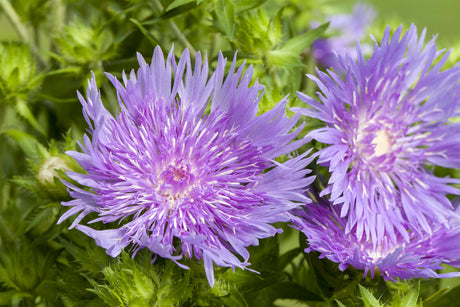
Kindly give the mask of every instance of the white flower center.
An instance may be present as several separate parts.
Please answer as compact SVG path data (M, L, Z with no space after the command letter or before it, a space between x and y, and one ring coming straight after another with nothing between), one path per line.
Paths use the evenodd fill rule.
M392 145L392 139L386 129L382 129L382 130L377 131L373 140L372 139L372 144L376 145L375 146L374 149L374 153L376 156L380 156L389 152L390 152Z
M395 141L395 136L392 129L393 125L390 121L384 118L376 118L370 119L364 118L360 119L357 129L355 130L354 147L361 161L368 165L373 165L378 168L381 164L383 160L374 161L374 159L383 156L392 154ZM373 162L377 163L375 166Z
M405 243L401 243L403 244L399 246L393 246L392 244L389 246L383 247L385 246L380 245L373 248L372 247L366 250L367 256L371 258L373 263L374 262L378 262L380 260L385 258L392 253L399 247L403 247L404 249Z

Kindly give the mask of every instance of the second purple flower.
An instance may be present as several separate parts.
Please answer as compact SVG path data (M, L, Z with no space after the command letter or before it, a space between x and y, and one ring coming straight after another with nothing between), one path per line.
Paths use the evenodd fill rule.
M460 71L458 67L441 70L448 57L437 50L434 38L424 46L425 30L418 38L416 26L412 25L404 34L400 26L390 37L390 27L386 28L381 44L375 44L372 56L366 61L359 46L356 48L358 56L357 60L350 56L339 58L342 68L347 72L344 80L333 72L325 73L317 71L319 78L309 76L318 84L321 103L299 92L299 97L312 108L296 109L301 114L316 118L326 123L325 127L312 131L309 135L327 146L318 153L318 163L327 166L331 175L327 186L320 196L329 195L330 202L339 207L339 217L346 217L345 233L354 233L358 239L371 242L377 246L386 242L396 244L400 235L405 241L409 241L409 232L429 235L433 233L432 224L447 224L453 208L451 201L445 196L449 194L460 195L460 190L451 185L460 180L447 177L438 177L433 171L433 167L460 168L460 123L450 120L458 115L460 92Z

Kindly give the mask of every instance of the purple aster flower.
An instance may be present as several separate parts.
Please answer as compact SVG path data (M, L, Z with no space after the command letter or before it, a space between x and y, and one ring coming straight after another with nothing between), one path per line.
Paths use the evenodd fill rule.
M425 30L418 39L416 27L412 25L402 36L402 27L397 28L391 39L389 26L385 31L381 44L376 44L372 55L366 62L358 44L357 51L359 55L357 62L350 56L340 58L340 63L347 73L343 80L333 72L325 73L318 71L319 78L309 76L316 82L322 93L318 93L321 103L299 92L299 97L312 108L296 110L301 114L316 118L326 123L325 127L312 131L309 136L328 145L318 152L318 163L329 167L330 177L328 185L321 193L321 197L328 194L333 204L340 207L340 217L347 217L343 228L346 234L354 232L358 240L368 241L379 246L390 240L394 246L402 236L408 243L413 235L433 235L432 223L447 223L452 210L452 203L445 195L451 194L458 195L460 191L452 186L460 180L446 177L437 177L433 170L435 166L447 168L460 168L460 123L451 122L449 118L458 116L460 71L458 67L441 70L448 56L436 50L434 39L424 45Z
M436 270L445 268L440 265L444 263L460 267L460 225L459 221L460 215L452 211L449 220L451 227L447 227L439 223L432 223L433 235L421 235L416 232L408 233L409 240L396 233L396 243L387 237L378 244L356 236L356 234L344 232L348 221L342 217L336 207L323 197L313 204L308 204L304 208L295 210L297 215L293 220L294 226L307 236L308 247L304 250L307 252L316 251L320 252L320 258L326 258L339 264L339 269L343 271L350 265L357 269L364 270L364 277L370 272L373 278L376 271L382 275L385 280L389 280L417 278L437 278L456 277L460 276L460 272L438 274Z
M365 37L367 29L375 19L376 13L372 7L364 3L356 3L351 14L344 14L332 15L326 18L329 23L328 31L331 35L331 37L318 39L312 44L312 54L316 61L322 66L333 69L338 73L344 72L338 61L337 54L342 54L347 53L356 60L357 54L354 47L359 40ZM365 55L371 51L371 47L366 44L363 47ZM318 22L313 24L314 27L319 26Z
M291 142L301 130L303 126L291 131L298 121L298 115L291 118L285 116L285 99L270 111L256 117L262 86L257 83L250 85L253 71L251 66L244 72L244 65L235 71L236 59L226 77L224 71L226 60L219 54L216 71L208 78L208 63L198 52L193 69L187 49L176 64L172 49L165 62L161 49L156 47L150 66L138 55L140 69L127 75L123 74L123 85L113 75L107 74L118 94L120 110L115 117L104 108L94 77L89 81L86 100L79 94L84 116L89 126L90 137L85 134L81 152L68 152L86 170L86 174L69 172L68 176L87 189L66 182L73 200L62 204L71 207L60 219L59 223L76 213L80 213L71 225L91 237L113 257L130 244L135 253L142 248L147 248L157 255L176 261L184 257L202 259L210 286L214 284L213 265L244 268L249 264L247 246L258 244L258 239L269 237L281 231L269 224L290 219L288 211L309 200L303 192L313 179L305 176L310 172L304 168L311 160L305 153L282 164L275 162L276 157L290 153L303 144L303 140ZM89 222L113 223L106 230L97 230L81 224L83 217L94 211L98 217Z

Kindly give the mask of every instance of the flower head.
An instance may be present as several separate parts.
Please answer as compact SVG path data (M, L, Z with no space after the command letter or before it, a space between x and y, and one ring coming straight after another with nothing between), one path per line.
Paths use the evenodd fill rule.
M329 23L328 32L332 35L331 37L318 39L312 44L312 54L318 64L328 68L332 68L339 73L344 71L340 65L338 59L337 54L342 54L347 53L354 58L358 58L354 47L359 40L365 37L366 31L375 18L376 14L373 8L367 4L358 2L354 6L352 14L341 14L328 16L326 19ZM365 49L371 49L364 45ZM315 22L314 26L318 26Z
M289 211L301 202L309 202L303 192L313 179L305 176L309 171L305 169L310 160L303 154L282 164L275 162L275 158L297 149L304 141L291 142L303 127L291 132L298 120L298 116L289 118L284 115L286 100L282 101L269 112L256 116L261 87L257 82L251 86L252 66L244 73L244 65L235 71L235 60L226 78L224 72L226 61L220 54L215 72L208 78L208 62L197 53L194 69L187 50L176 64L172 49L165 62L161 49L157 47L149 66L139 54L140 70L123 76L123 85L113 75L107 74L117 92L121 109L114 117L104 108L94 77L89 83L86 100L79 94L84 116L89 125L90 136L84 136L83 153L69 152L88 174L68 173L69 177L89 189L85 190L66 182L74 199L62 205L73 207L60 218L59 222L79 212L71 226L94 238L97 244L106 249L108 254L115 257L130 243L135 251L146 247L159 256L176 261L183 257L203 259L209 283L214 284L213 263L226 267L247 267L249 254L245 247L258 244L258 239L272 236L278 232L270 223L289 220ZM90 222L119 222L104 230L95 230L80 223L89 212L96 212L98 217Z
M345 233L355 232L357 240L371 241L378 246L390 239L393 245L400 241L400 235L409 243L412 231L421 236L433 234L432 223L447 223L452 210L452 205L446 194L460 194L459 190L449 184L460 183L457 179L436 177L432 167L460 168L460 123L453 123L448 119L456 115L459 104L459 90L460 70L456 68L440 70L449 55L437 51L434 39L424 45L425 30L419 39L414 25L402 35L402 27L398 28L390 39L390 28L386 29L380 45L376 44L372 55L366 62L358 45L357 50L359 55L357 61L349 56L340 59L341 65L347 71L345 81L332 72L326 74L318 71L319 78L309 77L315 80L321 91L319 95L321 103L301 93L298 97L311 106L311 109L298 109L299 113L320 119L326 123L325 127L312 131L310 136L328 145L318 153L318 163L328 166L331 174L327 188L321 192L321 196L330 194L330 199L334 205L340 206L340 217L346 217Z
M359 238L353 233L345 233L347 218L341 217L337 208L326 199L322 198L315 203L306 205L303 209L296 209L296 216L293 220L294 226L306 235L308 244L305 252L317 251L321 253L320 257L328 259L339 264L339 269L343 271L350 265L357 269L364 270L364 277L370 272L373 278L376 271L386 280L418 278L434 278L459 277L460 273L439 273L435 271L444 268L440 265L444 263L460 267L460 231L459 214L452 211L449 220L451 224L450 228L438 223L432 223L433 232L432 236L422 235L415 232L410 232L408 242L401 234L396 234L396 243L385 237L378 245L364 238Z

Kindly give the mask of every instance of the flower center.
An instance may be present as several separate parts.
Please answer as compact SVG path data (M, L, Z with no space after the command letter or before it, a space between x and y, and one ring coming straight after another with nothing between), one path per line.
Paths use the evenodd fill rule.
M374 153L376 156L380 156L387 153L391 150L392 143L392 139L387 130L388 129L383 129L376 132L372 142L375 146L374 149Z
M177 161L170 164L160 173L159 178L159 184L157 190L158 193L164 197L165 197L169 204L170 209L176 206L178 199L184 198L188 196L189 192L192 190L196 183L195 176L193 172L193 167L189 163L185 162L177 162Z
M363 119L359 122L354 139L354 146L359 157L366 165L371 165L378 168L382 167L382 156L386 156L390 157L393 152L393 147L395 140L395 136L392 130L392 123L385 119L379 120L374 119L368 120Z

